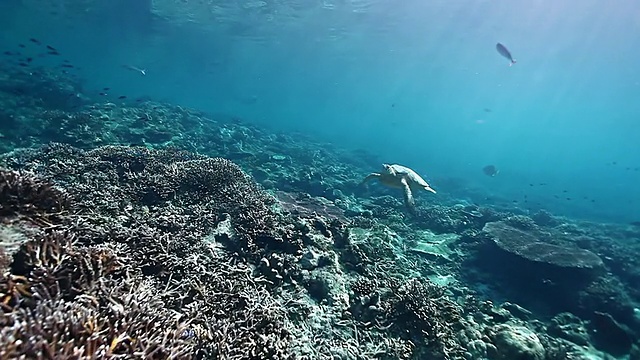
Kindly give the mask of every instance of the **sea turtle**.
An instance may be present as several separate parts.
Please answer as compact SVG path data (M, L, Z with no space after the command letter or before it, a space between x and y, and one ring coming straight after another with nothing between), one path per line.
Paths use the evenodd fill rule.
M409 168L401 165L393 164L383 164L384 171L380 173L371 173L361 182L364 184L370 180L377 179L385 186L396 188L400 188L404 190L404 200L406 205L411 209L413 209L415 204L413 197L412 190L417 189L427 190L433 193L436 193L425 180L420 177L416 172Z

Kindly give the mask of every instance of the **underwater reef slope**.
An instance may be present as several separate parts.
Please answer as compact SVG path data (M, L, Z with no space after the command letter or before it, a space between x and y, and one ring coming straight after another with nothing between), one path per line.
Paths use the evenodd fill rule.
M141 147L107 146L86 150L54 142L36 149L17 150L0 156L0 241L1 245L0 312L0 357L67 358L323 359L330 358L357 359L546 359L583 358L584 348L607 358L592 347L585 321L567 313L545 323L535 320L531 311L512 303L494 304L456 281L446 280L462 274L455 264L465 258L454 251L427 251L442 240L480 249L490 241L486 232L454 237L424 232L421 238L410 238L406 225L395 229L371 217L353 216L316 198L281 192L275 198L232 162L174 149L154 150ZM630 339L616 348L630 350L634 333L603 312L601 321ZM512 218L507 226L519 225L527 220ZM500 231L513 231L504 224Z
M302 359L612 359L616 357L640 358L640 227L584 222L502 203L473 204L458 198L455 179L437 178L438 197L417 196L415 214L406 213L400 192L372 184L370 191L358 185L367 174L380 168L382 160L371 154L313 141L303 134L275 134L231 116L215 116L174 105L143 100L106 102L85 97L79 80L40 68L35 78L25 69L3 68L0 89L0 221L0 358L5 358Z

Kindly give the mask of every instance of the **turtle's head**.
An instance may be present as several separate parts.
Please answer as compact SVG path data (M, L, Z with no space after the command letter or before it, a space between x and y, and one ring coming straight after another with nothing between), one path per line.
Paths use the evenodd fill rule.
M391 175L395 176L396 174L392 166L393 165L388 164L384 164L382 165L385 172Z

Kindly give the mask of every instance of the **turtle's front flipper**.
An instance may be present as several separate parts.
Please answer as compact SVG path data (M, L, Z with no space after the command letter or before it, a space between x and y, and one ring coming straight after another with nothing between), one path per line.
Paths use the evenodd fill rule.
M404 200L407 207L412 211L415 209L415 205L414 200L411 189L406 178L402 178L401 181L404 193Z
M381 177L379 173L372 173L365 177L360 184L360 186L365 185L366 187L366 183L371 180L374 179Z

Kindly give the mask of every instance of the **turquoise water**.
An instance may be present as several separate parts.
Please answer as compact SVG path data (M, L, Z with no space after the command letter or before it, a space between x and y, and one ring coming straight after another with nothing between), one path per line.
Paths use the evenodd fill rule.
M604 2L595 0L555 2L510 0L465 2L459 1L337 1L219 2L214 6L194 2L154 1L150 16L143 1L4 1L0 8L0 47L7 50L33 37L56 48L74 65L88 95L108 86L112 96L126 95L129 99L144 96L214 113L235 116L264 127L301 133L348 148L363 148L380 155L386 161L408 165L427 177L437 190L473 202L516 201L524 208L545 208L557 214L607 221L626 222L640 219L640 150L638 144L640 129L640 51L640 4L633 1ZM497 41L507 45L517 62L513 67L494 50ZM480 169L491 163L501 170L497 177L487 177ZM41 58L40 64L55 66L57 59ZM146 75L126 69L123 65L146 69ZM447 187L454 180L462 186Z

